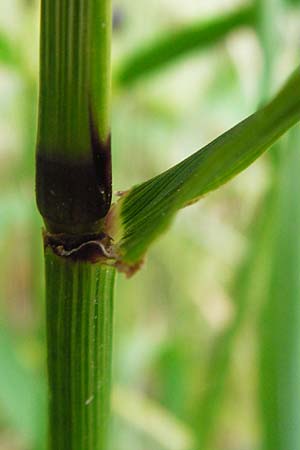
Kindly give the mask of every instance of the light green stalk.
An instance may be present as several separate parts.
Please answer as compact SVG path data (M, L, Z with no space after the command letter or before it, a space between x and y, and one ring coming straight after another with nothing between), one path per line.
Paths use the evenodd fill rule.
M265 268L262 283L265 293L263 299L265 303L260 325L260 400L262 416L263 434L263 450L293 450L299 448L300 443L299 420L299 403L300 399L299 378L300 369L299 310L300 284L299 274L300 262L300 242L299 238L300 214L298 197L299 185L298 169L300 160L299 155L299 126L289 134L284 144L288 148L289 153L283 150L278 154L280 161L273 187L273 201L270 205L269 210L272 226L268 230L272 240L272 246L270 250L268 264Z

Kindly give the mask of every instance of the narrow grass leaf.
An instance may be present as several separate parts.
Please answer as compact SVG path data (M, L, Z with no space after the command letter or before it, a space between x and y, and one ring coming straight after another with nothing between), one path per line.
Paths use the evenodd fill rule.
M272 247L272 242L269 231L272 226L272 218L269 213L269 206L273 197L271 191L263 200L259 210L259 217L251 225L249 232L249 246L234 277L230 292L234 309L234 316L228 326L216 339L212 348L205 377L207 388L198 403L198 410L194 421L200 449L205 450L212 448L214 438L219 426L228 380L238 336L244 324L251 305L257 296L261 299L261 285L266 273L266 268L269 257L269 252Z
M269 104L234 127L200 150L172 168L148 181L134 187L122 197L112 210L107 222L107 230L114 239L122 262L130 266L139 262L152 242L167 229L177 211L183 207L196 201L205 194L217 188L246 168L280 137L285 132L300 119L300 71L298 67L283 88Z
M225 330L217 336L212 349L206 375L206 388L202 399L199 403L198 412L195 423L199 444L202 450L208 450L212 448L220 422L230 372L235 353L235 348L239 334L248 316L261 300L264 295L263 287L269 266L269 255L273 250L272 231L274 227L272 213L271 215L274 198L274 190L271 186L261 203L252 221L247 238L248 242L247 249L236 271L230 291L234 309L233 319ZM272 89L272 83L275 63L277 55L278 39L274 39L274 35L279 37L278 28L278 19L281 13L282 1L264 0L256 0L257 16L256 28L262 51L264 64L260 84L260 96L261 100L267 99ZM280 152L282 144L280 140L272 150L272 163Z
M253 6L248 6L212 19L206 22L202 21L190 24L181 29L159 37L154 41L137 50L132 54L122 63L117 75L117 81L122 85L127 85L132 83L151 72L167 65L182 56L188 54L194 50L201 50L224 39L229 33L238 28L253 24L255 19L255 10Z
M194 438L192 433L188 426L172 415L169 411L165 410L162 406L131 389L125 388L120 386L116 386L113 391L112 405L115 412L123 419L132 425L137 429L147 434L163 448L167 450L191 450L194 446Z
M273 228L270 233L273 240L272 246L269 256L269 267L264 275L266 294L264 298L265 302L260 325L260 392L263 432L264 436L263 445L263 450L292 450L300 448L300 431L299 427L300 415L299 405L300 401L300 388L299 384L300 370L300 303L300 281L299 277L300 265L300 239L299 235L300 223L299 191L300 187L299 173L300 155L299 151L300 137L300 130L297 126L291 133L287 142L289 153L281 153L276 182L274 186L274 200L271 213Z

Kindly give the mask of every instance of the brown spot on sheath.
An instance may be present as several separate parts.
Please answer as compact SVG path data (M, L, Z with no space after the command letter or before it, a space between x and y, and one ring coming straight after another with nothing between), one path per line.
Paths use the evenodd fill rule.
M95 263L100 262L111 262L113 265L115 256L111 238L103 233L91 234L78 236L74 236L65 234L52 234L44 231L44 244L45 248L50 247L54 253L58 256L75 261Z
M39 148L36 159L36 186L37 204L40 212L44 219L48 229L55 233L86 233L98 231L102 220L106 215L111 205L111 163L110 136L104 144L97 139L94 129L91 125L91 143L87 155L78 156L74 161L64 158L64 155L58 152L53 156Z
M105 144L103 144L100 138L95 122L91 107L90 105L89 112L90 136L93 154L94 165L96 172L96 177L98 181L100 191L103 193L104 198L104 202L105 216L108 211L110 207L111 203L112 193L112 172L111 149L111 137L110 134Z

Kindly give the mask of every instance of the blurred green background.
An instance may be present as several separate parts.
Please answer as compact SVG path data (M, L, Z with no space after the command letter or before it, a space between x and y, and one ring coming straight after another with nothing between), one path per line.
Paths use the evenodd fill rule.
M150 251L143 269L130 280L118 276L115 315L113 416L112 450L300 450L300 130L296 127L259 161L228 185L181 212L170 230ZM166 169L202 146L255 110L262 101L268 98L299 62L300 22L300 1L258 0L254 3L232 0L115 0L114 8L113 67L113 151L114 191L123 190ZM34 195L34 149L36 128L38 69L39 2L32 0L1 0L0 12L0 294L0 450L45 450L46 416L45 334L41 222L36 209ZM209 34L193 37L193 51L184 50L167 62L167 56L162 52L155 71L144 71L130 81L120 75L136 50L147 59L143 49L151 49L171 33L169 45L172 49L173 32L222 16L250 4L256 11L248 25L234 26L230 33L222 34L209 46Z

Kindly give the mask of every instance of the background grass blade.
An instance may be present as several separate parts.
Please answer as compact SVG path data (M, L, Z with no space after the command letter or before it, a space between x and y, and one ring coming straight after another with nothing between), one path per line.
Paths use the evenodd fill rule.
M300 213L298 197L299 187L299 175L298 170L300 162L299 144L300 140L300 130L298 126L290 135L285 144L289 149L288 154L285 150L280 153L280 163L274 185L274 201L272 207L272 228L273 244L269 256L269 270L270 276L265 276L266 296L266 301L260 325L261 345L261 365L260 396L262 409L264 429L264 450L293 450L300 447L299 413L300 391L298 382L300 375L300 341L299 332L300 326L299 317L300 281L299 277L300 265L300 242L299 238L300 220Z
M14 45L4 33L0 32L0 64L15 69L20 63L20 56L17 49Z
M298 68L278 95L265 107L246 119L205 147L177 165L160 175L131 189L127 194L123 196L114 209L108 222L108 232L112 235L120 249L122 261L131 264L137 263L141 258L153 240L161 234L168 226L177 210L197 200L201 196L223 184L246 168L285 132L300 119L300 97L299 92L300 72Z
M112 404L114 411L124 420L134 425L139 430L149 435L151 439L157 442L161 448L168 450L191 450L194 446L194 438L192 433L188 426L174 416L167 410L160 405L135 391L129 389L122 386L115 386L113 393Z
M247 235L248 247L238 267L232 283L230 295L234 308L234 316L228 327L219 335L214 343L210 357L206 375L207 387L202 397L199 401L199 407L196 424L199 445L203 450L213 448L213 441L217 433L224 404L224 400L235 349L239 335L253 306L257 307L257 299L263 299L262 287L268 265L268 257L270 250L272 253L272 234L273 224L270 204L272 207L274 194L272 187L264 196L260 205L259 210L249 228ZM262 75L259 85L260 101L264 101L269 95L272 90L274 67L277 55L277 46L279 37L278 19L280 15L282 4L281 0L275 2L267 0L256 0L257 15L256 19L256 29L263 55L263 66ZM273 147L271 163L281 146L280 142Z
M136 81L146 75L165 66L180 57L189 53L194 50L200 50L218 42L226 37L229 33L238 28L250 25L254 23L255 13L254 7L250 5L233 12L215 18L205 22L201 21L196 23L191 24L181 29L160 37L155 41L136 51L125 60L121 65L116 77L119 84L124 85L128 85Z
M199 448L206 450L212 448L214 438L219 426L219 420L223 405L224 396L228 390L226 389L237 338L249 313L249 306L254 297L261 296L261 283L265 273L264 269L272 243L269 232L272 225L272 219L269 213L268 205L271 199L271 193L264 198L264 199L259 209L258 220L253 223L249 233L249 248L233 280L230 292L234 308L234 314L233 318L227 327L217 338L212 348L205 376L207 388L204 393L199 399L199 404L198 413L195 419L195 429L197 433Z

